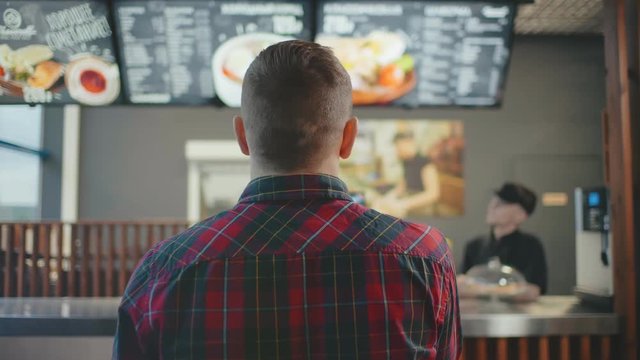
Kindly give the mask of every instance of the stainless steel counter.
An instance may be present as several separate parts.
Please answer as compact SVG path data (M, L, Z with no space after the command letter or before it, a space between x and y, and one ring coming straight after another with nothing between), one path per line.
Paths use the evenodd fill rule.
M468 337L499 338L512 337L552 336L559 335L614 335L618 333L620 328L620 319L616 314L603 312L580 304L578 299L572 296L543 296L537 302L528 304L518 304L462 299L460 303L462 318L463 336Z
M619 318L616 314L605 313L580 305L574 296L545 296L535 303L523 305L474 300L461 300L462 325L464 337L519 337L565 335L613 335L619 332ZM112 336L115 331L119 298L0 298L0 336Z
M113 336L115 332L117 319L117 310L120 300L119 298L0 298L0 336Z

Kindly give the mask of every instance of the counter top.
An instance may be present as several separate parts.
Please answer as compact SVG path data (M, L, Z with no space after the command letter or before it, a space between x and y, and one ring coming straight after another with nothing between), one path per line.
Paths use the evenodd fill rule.
M578 299L572 296L543 296L536 303L526 304L512 304L479 300L461 299L462 328L465 337L513 337L571 335L613 335L619 332L619 317L615 314L603 312L581 305ZM115 332L117 311L120 298L0 298L0 336L112 336Z
M117 319L117 309L121 298L0 298L0 336L113 336L115 332Z
M493 337L497 338L566 335L613 335L618 333L620 329L620 320L618 315L606 312L580 304L580 300L573 296L542 296L535 303L523 304L515 304L496 301L461 299L460 303L463 333L465 337Z

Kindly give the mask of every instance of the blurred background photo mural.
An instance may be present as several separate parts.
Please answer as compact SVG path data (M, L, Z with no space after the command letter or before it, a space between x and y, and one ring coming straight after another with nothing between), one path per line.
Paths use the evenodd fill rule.
M348 159L341 162L341 178L345 181L355 200L372 208L401 218L446 217L455 217L464 214L464 126L461 121L441 120L362 120L352 156Z

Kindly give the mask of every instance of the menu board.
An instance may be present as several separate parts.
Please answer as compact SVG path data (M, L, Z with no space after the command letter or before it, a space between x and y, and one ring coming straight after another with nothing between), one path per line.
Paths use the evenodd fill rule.
M120 78L113 47L109 8L106 1L0 1L0 103L56 103L60 104L75 103L97 106L110 104L118 100L120 95Z
M509 57L516 7L511 4L473 2L375 1L320 1L318 5L318 25L316 41L332 48L352 77L354 105L367 105L390 104L412 107L423 106L496 106L501 102L503 84Z
M275 2L253 1L132 1L120 0L115 3L116 18L126 97L131 103L162 104L202 104L213 103L216 98L226 106L239 107L242 81L249 65L261 50L274 43L293 38L311 39L309 1L281 1Z

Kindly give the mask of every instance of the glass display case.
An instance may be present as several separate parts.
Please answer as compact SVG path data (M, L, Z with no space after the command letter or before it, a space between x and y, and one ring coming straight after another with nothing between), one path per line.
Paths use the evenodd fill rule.
M472 298L485 298L493 300L508 300L524 293L527 288L527 283L525 277L518 271L512 267L504 265L501 263L498 257L492 257L488 263L474 266L464 275L458 277L459 293L461 297Z

